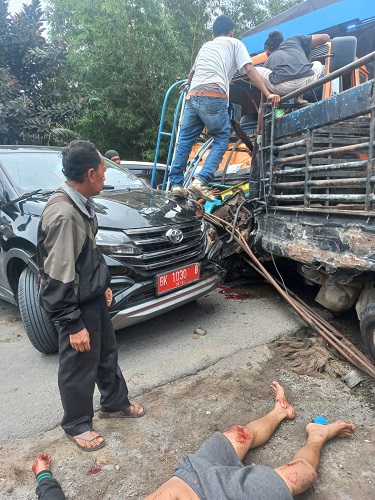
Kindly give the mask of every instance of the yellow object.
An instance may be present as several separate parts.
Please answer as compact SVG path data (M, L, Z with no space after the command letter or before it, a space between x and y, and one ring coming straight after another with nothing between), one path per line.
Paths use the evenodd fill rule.
M226 189L220 192L220 196L222 200L223 201L234 194L239 189L241 189L246 195L249 191L249 182L243 182L236 185Z

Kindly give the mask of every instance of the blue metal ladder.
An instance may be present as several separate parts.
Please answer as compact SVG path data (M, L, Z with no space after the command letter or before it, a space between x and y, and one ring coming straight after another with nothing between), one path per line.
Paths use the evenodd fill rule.
M185 87L181 93L174 112L174 118L171 133L163 130L164 126L165 116L170 96L174 89L187 80L180 80L172 85L167 91L164 99L159 126L157 141L154 159L153 169L151 179L151 187L155 188L155 180L161 141L163 137L169 137L168 153L166 163L166 167L161 188L163 190L169 190L169 184L168 180L170 168L173 158L173 152L175 145L178 140L179 126L180 117L182 117L185 103L185 97L188 87ZM184 177L184 187L188 187L203 156L210 147L214 138L209 138L202 144L194 158L188 164ZM219 200L213 203L206 202L205 209L210 212L214 206L220 204ZM232 187L222 184L216 184L216 186L226 189Z
M169 137L169 145L165 171L162 186L162 190L166 189L173 148L174 147L176 131L178 124L181 111L184 103L184 99L187 88L182 91L177 104L174 114L174 119L171 132L163 131L166 111L171 93L175 88L185 82L187 80L181 80L176 82L170 87L166 93L163 104L159 126L157 141L154 160L153 170L151 180L151 187L155 188L155 181L156 171L159 155L161 141L163 137Z
M169 190L168 179L169 170L173 159L172 155L175 144L178 139L178 135L179 121L182 116L185 102L185 95L189 87L184 88L180 96L174 112L174 119L171 133L163 130L164 126L165 116L170 96L174 89L186 81L187 80L182 80L173 84L166 93L163 104L159 126L157 141L154 160L153 170L151 180L151 187L154 187L156 172L160 149L161 141L163 137L169 137L169 144L166 165L162 186L162 190ZM203 144L192 161L188 165L185 175L184 186L187 187L190 183L196 169L205 153L212 143L213 139L211 137Z

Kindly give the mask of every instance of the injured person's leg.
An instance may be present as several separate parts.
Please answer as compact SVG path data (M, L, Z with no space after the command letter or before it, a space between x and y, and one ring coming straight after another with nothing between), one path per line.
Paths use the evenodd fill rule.
M331 424L325 425L311 423L307 425L306 429L308 436L307 442L294 456L291 462L275 470L285 481L293 496L302 493L314 484L317 479L317 472L320 460L321 451L325 443L329 440L335 437L347 437L352 436L355 430L355 425L348 423L339 421Z
M244 426L235 425L227 431L224 434L231 443L241 461L250 449L261 446L268 441L282 421L286 419L293 419L295 416L295 412L292 406L286 400L284 389L278 382L274 381L271 386L271 389L276 401L274 408L270 413Z
M355 429L354 425L342 422L326 425L311 424L307 425L308 440L305 446L295 454L292 462L276 469L261 465L244 466L242 460L249 450L261 446L267 442L283 420L295 418L295 410L287 401L283 387L279 383L274 381L271 388L275 401L274 408L266 415L243 426L235 425L223 434L218 431L195 452L180 460L175 469L175 476L163 484L144 500L192 500L224 498L236 498L236 500L244 500L251 498L274 500L291 500L293 495L301 493L310 487L316 481L321 449L326 441L336 436L346 437L352 435Z
M236 481L235 477L236 471L243 469L243 474L247 475L246 469L241 462L249 449L261 446L268 441L281 422L286 419L294 419L295 411L286 399L284 389L279 383L274 381L271 386L271 390L275 399L274 408L266 415L243 426L235 425L223 434L217 433L212 437L195 453L179 462L176 469L176 476L169 480L144 500L150 500L154 499L163 500L198 500L205 497L214 498L225 497L224 491L214 477L201 477L201 472L205 470L217 470L219 475L220 467L224 467L228 473L229 467L234 473L233 478L231 472L228 478L228 488L233 490L244 486L239 483L231 486L232 481ZM249 477L249 483L253 482L253 487L256 491L245 490L239 492L239 500L257 492L258 485L264 481L269 482L268 492L273 499L271 489L281 490L286 489L283 494L277 492L279 499L289 498L290 493L271 468L261 468L257 467Z

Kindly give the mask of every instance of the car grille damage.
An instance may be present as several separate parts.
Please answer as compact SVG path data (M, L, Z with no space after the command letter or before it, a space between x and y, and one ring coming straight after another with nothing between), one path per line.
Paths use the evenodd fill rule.
M172 227L181 230L183 235L182 241L178 243L174 243L169 240L167 233L171 226L155 227L136 229L129 229L125 231L126 234L140 251L140 255L126 256L124 259L128 265L131 265L135 270L144 275L152 276L164 269L182 265L200 258L204 252L205 242L205 238L201 226L202 222L198 220L193 220L188 222L179 224Z

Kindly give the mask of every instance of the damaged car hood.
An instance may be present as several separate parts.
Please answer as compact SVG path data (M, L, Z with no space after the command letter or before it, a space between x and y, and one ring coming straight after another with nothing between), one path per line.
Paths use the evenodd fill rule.
M145 227L155 227L166 226L191 221L195 216L195 211L179 205L172 196L164 192L151 189L146 189L126 190L122 189L120 190L103 190L99 196L93 198L96 214L98 219L99 227L111 229L135 229ZM22 204L24 213L40 217L48 197L44 196L39 199L29 200Z

